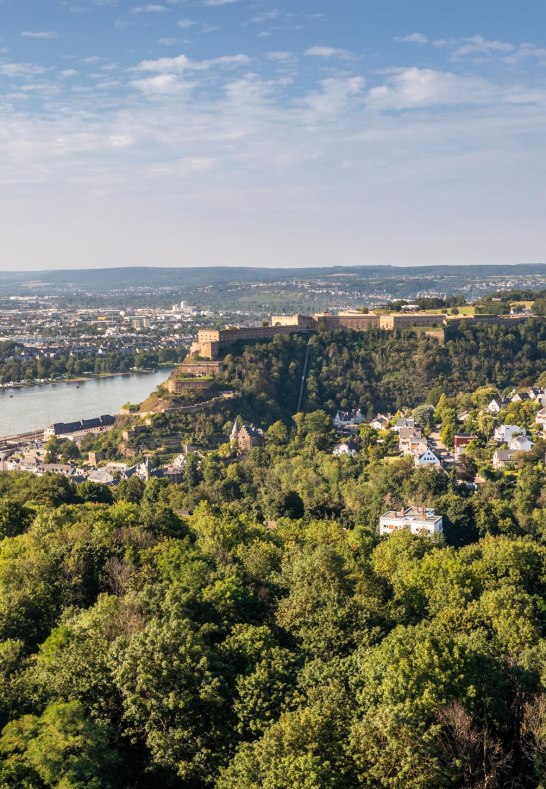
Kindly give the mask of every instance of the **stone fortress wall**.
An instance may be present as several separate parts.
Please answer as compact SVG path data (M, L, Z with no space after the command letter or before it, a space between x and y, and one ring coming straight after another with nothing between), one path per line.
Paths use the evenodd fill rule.
M355 331L366 331L372 329L380 329L390 331L405 328L421 328L442 333L443 328L450 325L480 323L491 323L498 324L507 322L518 323L525 321L527 317L494 316L490 315L466 316L449 316L442 313L418 313L386 314L342 312L336 315L329 313L319 313L312 316L300 315L273 315L269 326L200 330L190 350L190 356L206 360L217 360L221 353L240 340L269 340L280 334L305 333L326 330L347 329ZM189 358L185 365L191 363Z

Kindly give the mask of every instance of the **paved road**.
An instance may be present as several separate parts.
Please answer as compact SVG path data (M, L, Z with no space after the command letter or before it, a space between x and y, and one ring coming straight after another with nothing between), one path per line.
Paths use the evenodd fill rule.
M442 442L440 437L440 433L438 429L436 429L430 433L429 438L430 447L440 460L444 466L450 466L455 463L455 459L453 455L445 446Z

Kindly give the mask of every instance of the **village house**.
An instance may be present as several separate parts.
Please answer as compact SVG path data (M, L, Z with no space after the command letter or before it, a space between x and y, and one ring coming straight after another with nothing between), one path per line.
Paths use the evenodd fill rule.
M332 454L335 456L349 456L354 457L357 453L358 449L358 445L353 441L350 441L341 443L335 445Z
M85 419L70 423L56 423L45 429L42 440L46 441L53 437L60 438L73 438L78 435L84 435L90 433L100 433L105 431L111 429L116 419L110 415L103 415L94 419Z
M504 408L510 403L510 399L503 397L492 398L486 409L490 413L496 415Z
M406 453L410 453L424 444L425 450L428 445L427 440L423 438L421 429L417 427L403 427L398 431L399 439L399 451Z
M416 425L415 420L412 416L407 418L399 418L397 419L393 428L394 431L399 432L403 428L408 428L415 429Z
M238 430L237 443L240 454L247 454L255 447L263 447L265 442L263 431L251 425L250 426L244 425Z
M516 435L509 441L508 445L510 450L520 452L529 452L533 448L534 444L526 435Z
M379 414L369 423L371 427L377 430L382 430L386 429L389 425L390 421L390 417L380 414Z
M520 391L522 392L516 392L511 398L511 403L525 402L529 401L531 398L529 392L525 391Z
M443 517L436 514L434 509L419 507L411 507L401 511L391 510L380 517L380 524L379 531L382 536L389 535L396 531L403 529L409 530L413 534L419 536L440 536L443 532Z
M460 434L454 436L454 455L457 459L463 454L468 446L472 440L476 439L476 436L472 435Z
M349 426L364 424L365 419L360 409L356 409L349 412L338 411L335 416L333 421L335 428L341 428Z
M536 387L531 387L529 391L529 395L532 400L539 402L544 404L546 400L546 390L542 388Z
M526 436L526 430L516 425L501 425L495 429L494 434L494 438L496 442L503 443L508 443L514 436L519 435Z
M502 449L500 448L495 450L492 461L493 462L493 466L496 470L500 470L504 469L508 467L514 462L515 452L509 449Z
M428 447L424 452L417 451L414 455L414 463L416 467L425 466L434 466L441 469L441 462L437 455Z
M535 418L535 422L540 425L545 426L546 424L546 406L545 406L538 411Z

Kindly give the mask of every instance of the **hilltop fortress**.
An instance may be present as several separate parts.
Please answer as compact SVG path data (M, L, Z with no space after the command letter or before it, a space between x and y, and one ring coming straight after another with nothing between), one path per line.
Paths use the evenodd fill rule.
M425 329L443 326L447 319L445 314L386 314L342 312L336 315L329 313L320 313L312 316L300 315L273 315L269 325L243 328L205 329L199 331L196 339L190 349L190 356L211 360L217 359L222 353L238 341L269 340L280 334L309 333L323 330L348 329L355 331L366 331L372 329L392 330L402 328L420 327ZM492 316L482 316L487 319Z
M446 326L461 324L469 325L479 323L501 324L506 322L517 323L525 322L528 316L499 316L493 315L455 316L442 313L406 313L386 314L346 312L341 312L336 315L329 313L320 313L309 316L299 314L293 315L272 315L270 325L239 328L209 329L199 330L197 338L190 347L190 356L185 364L189 364L192 357L205 360L217 360L223 352L239 341L269 340L280 334L313 333L322 329L329 331L341 329L363 332L372 329L380 329L388 331L406 328L419 328L443 342L444 334L443 330Z

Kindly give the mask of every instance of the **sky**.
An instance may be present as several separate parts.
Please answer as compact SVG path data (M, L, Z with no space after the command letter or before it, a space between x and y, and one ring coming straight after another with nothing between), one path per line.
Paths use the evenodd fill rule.
M546 2L540 0L155 0L0 0L0 271L144 265L171 266L240 265L249 266L412 265L546 262Z

